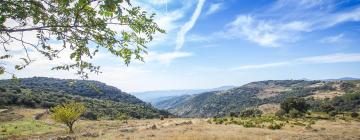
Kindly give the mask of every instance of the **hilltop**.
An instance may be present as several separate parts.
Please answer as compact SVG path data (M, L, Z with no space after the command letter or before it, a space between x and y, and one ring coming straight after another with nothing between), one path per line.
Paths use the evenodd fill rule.
M73 101L83 102L86 106L91 114L95 114L96 116L110 119L114 119L118 113L125 113L134 118L151 118L158 117L161 115L170 115L165 111L159 110L135 97L112 86L97 81L61 79L41 77L35 77L29 78L18 79L18 83L11 80L0 80L0 106L5 106L9 107L14 106L18 106L36 108L50 108L62 103Z

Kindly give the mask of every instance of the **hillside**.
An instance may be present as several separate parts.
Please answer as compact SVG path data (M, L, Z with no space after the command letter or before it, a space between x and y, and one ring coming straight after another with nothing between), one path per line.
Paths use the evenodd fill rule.
M177 97L185 95L189 95L198 94L211 91L217 91L230 89L236 87L234 86L220 86L222 87L207 89L194 89L176 90L159 90L151 91L139 92L129 93L144 101L152 104L155 105L159 102L176 97Z
M166 111L162 111L157 109L135 97L116 88L97 81L77 80L72 80L38 77L29 78L19 79L18 84L10 80L0 80L0 106L20 106L36 108L50 108L62 103L70 101L76 101L83 102L91 113L103 118L110 119L115 119L118 113L125 113L134 118L148 118L159 117L159 115L170 115Z
M167 110L171 113L184 117L206 117L223 116L227 115L231 112L238 112L243 109L251 107L255 107L278 104L287 98L292 97L306 97L313 105L315 110L323 100L335 98L345 96L347 93L358 92L360 85L360 81L338 81L334 82L316 81L294 80L270 80L266 81L254 82L228 90L221 91L207 92L200 94L188 96L181 96L176 98L172 98L158 103L154 106ZM360 103L354 103L350 104L345 105L360 107Z

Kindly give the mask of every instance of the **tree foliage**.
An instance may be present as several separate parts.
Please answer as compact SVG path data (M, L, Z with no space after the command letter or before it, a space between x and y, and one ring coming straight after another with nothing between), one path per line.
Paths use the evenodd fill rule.
M81 102L86 106L88 113L85 113L82 117L89 119L117 119L117 114L121 112L129 115L130 117L139 119L142 118L157 118L161 115L167 116L170 115L168 112L157 109L133 96L126 93L114 87L109 86L99 82L85 80L75 81L73 85L69 85L69 81L60 79L50 78L43 78L37 77L35 78L18 79L20 80L19 84L14 84L9 80L0 80L0 88L4 89L5 92L0 91L0 106L17 106L35 108L50 108L68 102L74 101ZM102 91L98 93L87 86L88 82L93 83ZM20 88L21 93L17 92Z
M65 70L76 69L78 74L83 78L87 78L89 72L99 73L99 67L93 64L88 60L93 58L99 50L105 50L114 55L123 59L124 63L128 65L133 58L143 61L143 54L146 53L146 44L153 39L153 35L158 32L165 33L154 21L154 14L149 14L138 7L131 6L130 0L27 0L23 1L13 0L1 0L0 11L0 43L5 54L0 54L0 60L13 58L11 42L17 42L26 55L20 58L23 63L15 65L15 69L19 70L23 69L35 60L33 60L30 51L37 51L50 60L53 60L61 56L60 54L65 50L70 50L69 58L74 62L54 67L55 70ZM32 42L27 41L24 34L28 32L32 32L36 33L36 41ZM13 74L1 63L0 68L0 74L6 73ZM61 47L55 47L54 42L61 44Z
M72 102L57 106L52 109L53 113L51 116L51 118L60 123L62 123L66 125L69 129L69 132L71 133L75 132L73 130L73 126L75 122L79 119L81 115L85 113L86 109L84 105L80 103Z
M307 111L309 108L310 107L309 104L307 104L304 98L289 98L287 99L283 102L280 104L280 108L286 112L286 113L290 113L291 110L295 110L303 113L307 112Z

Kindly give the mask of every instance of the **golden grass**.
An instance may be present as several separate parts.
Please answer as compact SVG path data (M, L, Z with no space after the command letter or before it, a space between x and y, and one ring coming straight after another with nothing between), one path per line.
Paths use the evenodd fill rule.
M32 133L26 133L14 134L16 139L55 139L62 136L71 136L81 140L121 140L125 139L136 140L216 140L341 140L343 139L356 140L360 139L360 122L352 120L346 121L338 119L334 120L320 120L309 127L288 124L279 130L273 130L265 128L244 128L243 126L234 124L224 125L208 124L207 119L179 118L173 118L162 120L157 119L139 120L129 120L127 124L120 121L103 120L97 121L92 121L82 120L75 124L75 134L67 134L63 125L54 123L55 124L48 124L52 129L43 130ZM30 110L17 111L28 117L23 119L29 119L30 115L38 111L31 112ZM44 123L48 119L44 119L39 123ZM17 136L19 135L28 135L26 136ZM30 130L22 130L25 132ZM46 128L46 126L40 128Z

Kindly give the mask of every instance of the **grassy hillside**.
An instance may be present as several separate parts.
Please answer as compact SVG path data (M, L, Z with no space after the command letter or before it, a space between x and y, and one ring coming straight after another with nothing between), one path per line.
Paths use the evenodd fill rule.
M88 113L93 114L99 117L107 119L115 119L119 113L125 113L134 118L151 118L158 117L161 115L168 116L168 112L159 110L133 96L126 93L114 87L105 85L106 84L95 81L68 80L49 78L42 78L37 77L33 78L20 79L19 83L14 83L9 80L0 80L0 106L19 106L35 108L50 108L69 101L76 101L84 103L88 109Z
M238 112L246 108L259 106L269 104L277 104L291 97L306 97L308 101L312 103L314 110L323 104L332 104L337 107L341 105L342 111L352 111L358 108L360 103L357 99L357 92L359 92L359 87L360 81L335 81L331 82L317 81L291 80L271 80L266 81L254 82L235 88L228 90L216 92L206 92L201 94L189 96L183 96L179 98L173 98L162 102L156 105L157 107L161 107L168 110L170 112L183 117L206 117L223 116L227 115L231 112ZM340 104L341 98L349 98L353 99L352 103L348 102Z
M346 115L344 119L342 115L335 118L322 119L310 118L300 118L294 119L286 118L282 120L273 116L266 116L255 118L216 118L212 119L192 118L167 118L163 120L155 119L137 120L139 119L129 120L126 124L119 120L100 120L96 121L86 120L81 120L76 123L75 134L69 134L66 130L63 125L55 122L45 116L39 120L34 120L33 116L46 110L38 109L16 109L5 113L0 111L0 115L5 114L18 115L23 117L12 121L0 121L0 139L73 139L86 140L90 139L95 140L115 140L122 139L139 140L143 139L150 140L168 139L175 140L220 140L224 139L235 140L273 139L310 140L337 140L341 139L352 140L358 140L360 137L359 131L360 127L360 118L352 118ZM276 129L269 127L271 122L284 124L280 129ZM242 125L255 123L258 125Z

